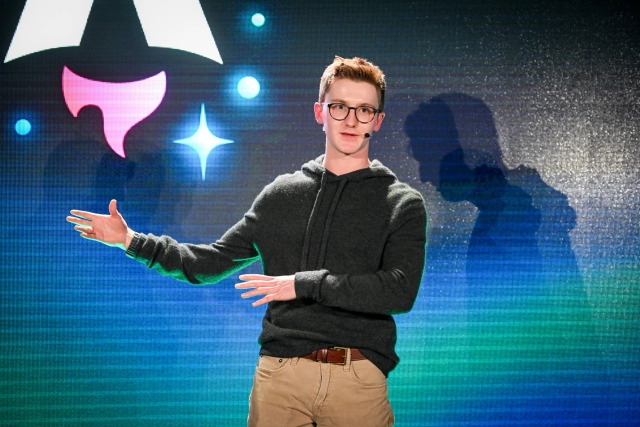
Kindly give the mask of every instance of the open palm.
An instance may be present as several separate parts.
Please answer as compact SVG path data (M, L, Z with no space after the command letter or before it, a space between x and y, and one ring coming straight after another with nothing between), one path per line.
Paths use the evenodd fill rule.
M128 228L126 221L118 211L116 205L116 200L111 200L108 215L98 214L86 211L76 210L70 210L71 215L66 218L68 222L75 224L74 229L80 232L80 236L87 239L97 241L106 245L118 247L125 250L130 240L128 237L134 233Z

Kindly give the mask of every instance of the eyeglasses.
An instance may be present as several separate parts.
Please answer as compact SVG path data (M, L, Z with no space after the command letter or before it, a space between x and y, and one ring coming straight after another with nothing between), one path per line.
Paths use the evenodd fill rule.
M369 106L349 107L342 103L321 103L328 107L329 113L332 118L338 121L342 121L346 119L352 109L355 111L355 116L357 121L364 124L371 122L379 111L379 110Z

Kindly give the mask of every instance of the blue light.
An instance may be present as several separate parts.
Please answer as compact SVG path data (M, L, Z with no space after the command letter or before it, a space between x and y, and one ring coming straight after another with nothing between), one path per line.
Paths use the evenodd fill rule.
M258 27L262 27L265 23L266 20L263 14L259 13L255 13L251 18L251 21L254 26Z
M238 84L237 89L238 87L238 92L243 98L247 99L251 99L255 97L259 94L260 90L260 84L255 78L250 76L246 76L241 79Z
M31 126L30 122L24 119L21 119L16 122L15 127L16 132L20 135L23 136L27 135L31 130Z
M194 134L187 138L173 141L176 143L187 145L192 147L197 153L200 159L202 180L205 180L206 167L209 154L216 146L226 144L233 143L233 141L217 137L211 133L208 127L206 117L204 104L201 105L200 123L198 128Z

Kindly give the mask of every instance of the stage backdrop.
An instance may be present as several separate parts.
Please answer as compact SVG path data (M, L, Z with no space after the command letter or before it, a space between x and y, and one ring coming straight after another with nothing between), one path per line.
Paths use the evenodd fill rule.
M428 255L419 297L411 313L397 316L399 365L389 376L390 397L400 426L633 426L640 420L640 229L639 225L640 27L638 10L624 1L428 1L275 1L25 0L2 2L0 45L0 183L1 312L0 425L242 426L245 422L264 308L254 308L233 288L237 275L209 287L196 287L159 276L112 248L81 239L64 218L72 208L104 212L113 197L132 229L199 243L212 242L241 217L263 186L323 152L324 134L312 117L320 75L333 56L362 56L383 67L388 81L386 120L371 140L371 153L424 196L430 217ZM244 271L261 272L259 262Z

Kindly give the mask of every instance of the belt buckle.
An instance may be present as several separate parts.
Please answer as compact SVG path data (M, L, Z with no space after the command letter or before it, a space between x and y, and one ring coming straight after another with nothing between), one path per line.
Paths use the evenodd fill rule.
M347 351L350 349L346 347L341 347L335 346L331 348L338 350L342 350L344 351L343 360L342 362L335 362L335 364L340 365L346 365L347 353Z

